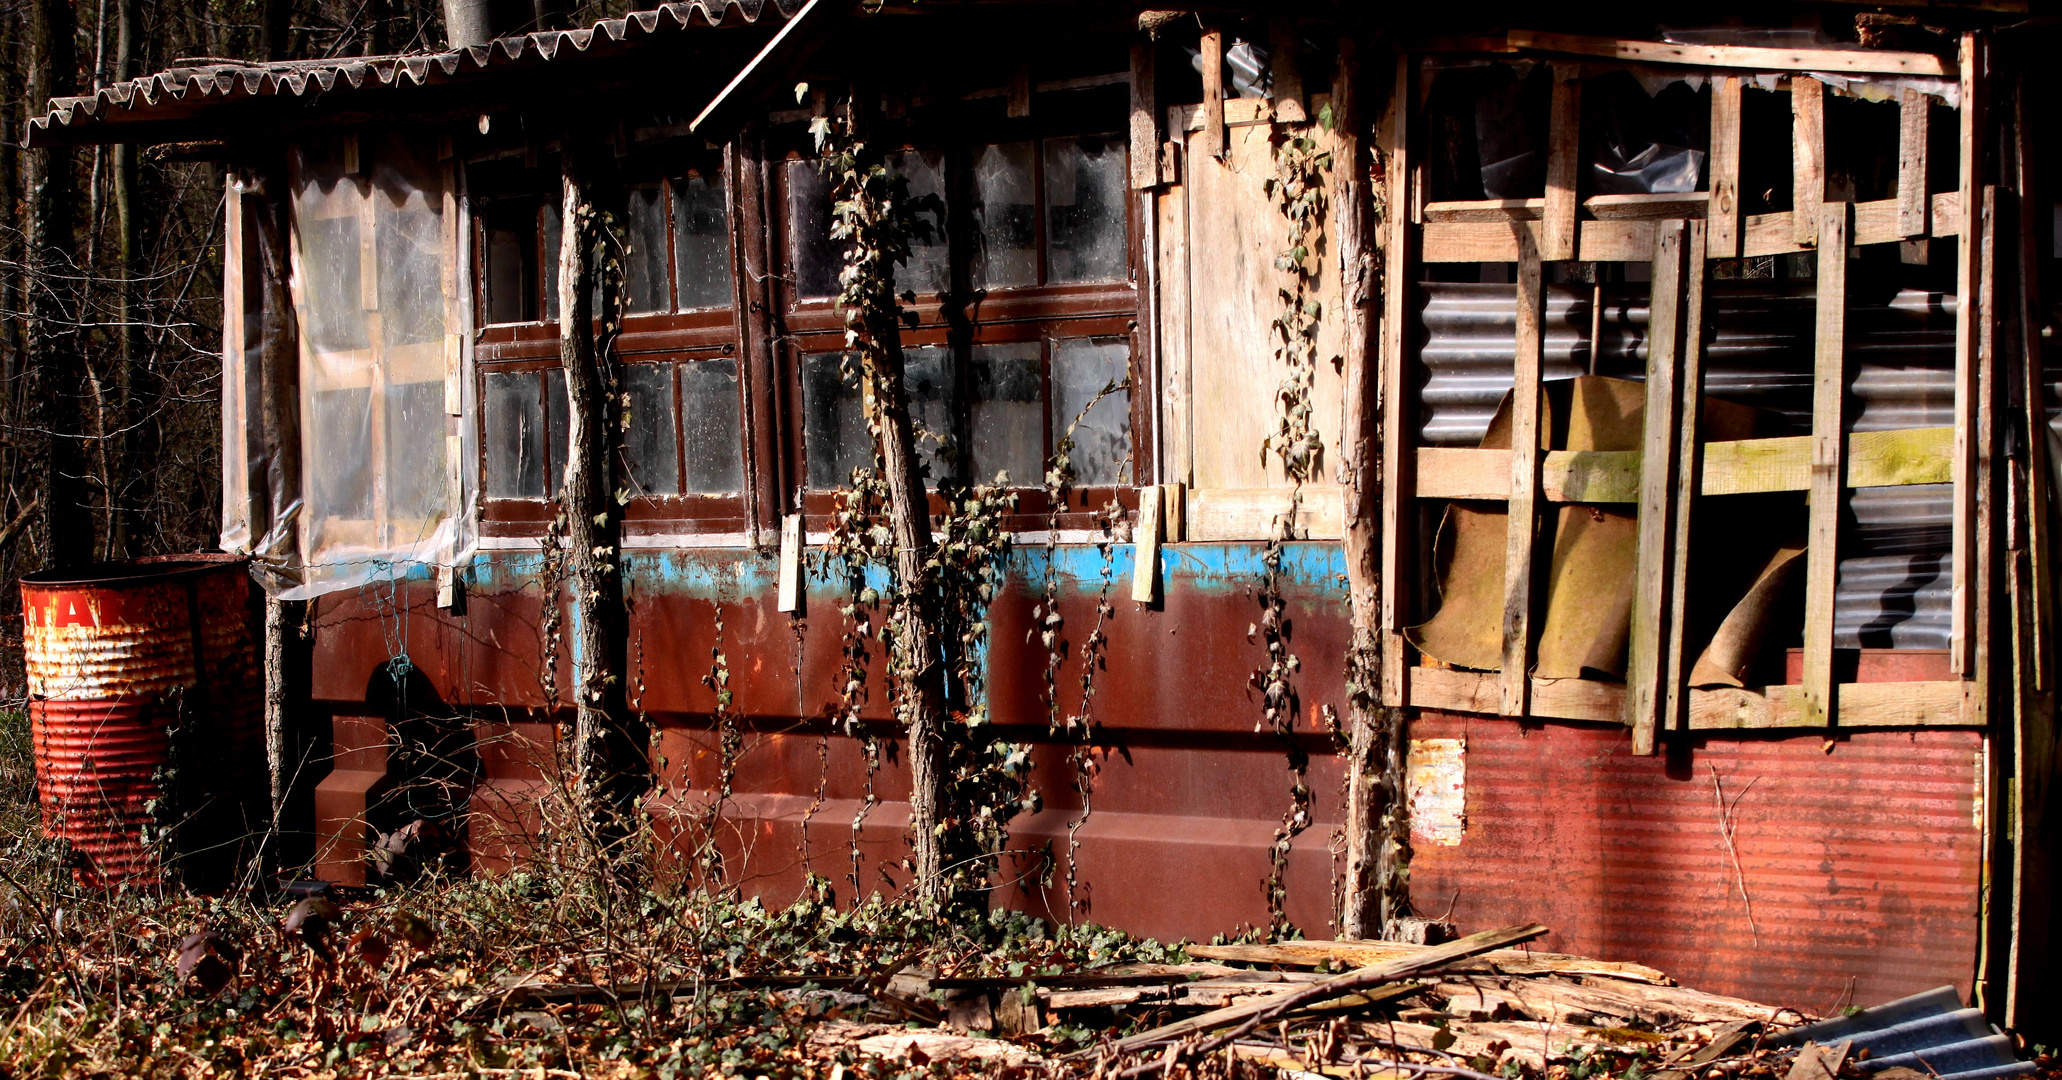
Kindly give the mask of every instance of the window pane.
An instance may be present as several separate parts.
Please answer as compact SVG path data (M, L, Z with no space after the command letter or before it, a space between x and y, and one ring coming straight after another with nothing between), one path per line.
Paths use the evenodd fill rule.
M359 240L359 220L354 216L310 219L298 221L302 256L299 268L307 275L305 303L310 345L318 352L345 351L367 348L370 344L361 296L361 254Z
M1053 355L1051 420L1055 443L1105 386L1124 382L1128 378L1129 344L1123 339L1073 339L1053 342ZM1075 449L1070 458L1079 484L1102 485L1132 482L1129 393L1121 390L1104 397L1092 407L1073 430Z
M972 446L971 477L978 482L995 482L999 473L1006 473L1010 484L1017 486L1036 486L1042 482L1045 447L1044 442L1041 346L1037 341L977 346L973 352L971 410Z
M556 201L546 200L543 207L543 241L541 255L543 286L544 321L557 321L559 317L558 276L561 253L560 207Z
M737 361L730 359L715 359L682 364L679 369L687 461L688 491L697 494L728 494L741 492L743 485L741 414Z
M989 289L1037 285L1038 281L1034 161L1034 143L1019 142L982 147L974 158L973 183L976 202L971 214L976 227L971 272L972 288Z
M569 398L563 368L550 368L544 372L547 431L550 452L546 464L546 495L555 495L561 483L568 458L569 432Z
M655 184L629 188L624 238L628 246L625 269L625 300L628 311L638 313L667 311L671 308L667 272L667 234L663 188Z
M369 467L351 467L348 463L371 463L371 389L364 386L332 390L317 390L310 395L313 408L310 423L312 445L306 448L307 462L324 464L311 469L314 505L323 516L361 520L373 517L375 470Z
M941 456L945 441L957 441L953 425L951 404L953 379L950 352L943 346L923 346L904 349L905 376L904 384L908 394L918 457L928 468L927 485L935 487L936 480L951 471Z
M788 252L797 296L805 299L826 298L836 296L841 254L829 238L830 212L829 190L813 158L788 161Z
M852 470L872 464L871 440L865 424L856 379L848 383L841 369L842 354L836 352L805 355L802 367L808 487L823 490L847 487Z
M637 363L625 367L626 390L629 398L629 424L625 436L625 449L634 495L679 494L679 464L676 449L675 413L673 389L673 365L666 363Z
M440 214L421 210L381 211L376 218L378 297L383 342L388 346L433 343L441 344L445 330L443 297Z
M540 498L545 495L543 448L543 409L539 389L539 373L532 371L520 372L489 372L485 377L485 448L486 494L491 497Z
M388 480L387 517L395 522L433 518L451 501L446 463L445 389L442 380L389 383L384 394L385 470ZM403 534L392 537L395 542L410 542L421 537Z
M730 246L724 188L720 179L692 176L674 182L674 254L679 307L684 310L728 307L732 300Z
M1048 281L1056 283L1121 281L1129 277L1126 206L1127 178L1124 142L1116 138L1093 136L1047 142L1045 148L1045 194L1047 209Z
M920 241L912 236L909 261L896 276L897 291L909 290L920 294L944 292L951 286L945 220L944 158L940 151L906 151L886 156L887 168L907 178L908 188L918 219L929 226L929 235Z
M536 284L537 212L533 205L499 207L483 216L485 278L484 285L486 321L490 323L512 323L536 319Z

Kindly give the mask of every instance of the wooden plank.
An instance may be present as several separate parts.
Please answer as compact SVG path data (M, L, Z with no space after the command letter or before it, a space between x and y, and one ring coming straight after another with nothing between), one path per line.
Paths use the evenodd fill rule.
M1507 36L1509 47L1516 49L1610 58L1625 61L1770 71L1821 71L1916 75L1953 76L1956 70L1946 61L1933 54L1866 49L1791 49L1736 46L1705 46L1572 35L1513 29Z
M1537 495L1540 467L1540 371L1544 346L1544 295L1541 260L1528 235L1522 246L1518 271L1507 544L1504 584L1505 601L1502 628L1502 714L1516 716L1525 715L1530 680L1533 553L1537 532Z
M1997 500L1998 484L1993 457L1999 447L1996 419L2000 404L1998 383L1996 279L1996 184L1984 184L1978 228L1978 330L1973 443L1975 502L1968 583L1971 609L1969 691L1964 700L1965 715L1972 720L1987 716L1987 704L1991 698L1990 677L1993 666L1991 628L1996 625L1994 605L2000 583Z
M1576 257L1576 218L1579 165L1581 65L1555 63L1552 67L1552 92L1550 108L1548 157L1539 256L1544 261L1566 261Z
M1803 711L1808 726L1826 726L1835 714L1833 667L1834 602L1837 582L1839 521L1843 495L1846 441L1842 436L1844 413L1848 204L1826 203L1817 228L1821 251L1818 258L1811 474L1803 645Z
M1594 195L1583 201L1582 206L1589 217L1598 220L1660 220L1705 218L1711 200L1708 192L1680 193Z
M1203 100L1201 137L1195 146L1204 157L1221 159L1225 151L1225 88L1223 74L1223 32L1218 29L1208 29L1201 34L1200 47Z
M1151 43L1136 43L1130 49L1129 173L1131 187L1135 190L1150 189L1159 186L1159 119L1155 93L1155 49Z
M1027 62L1019 65L1013 74L1006 88L1006 115L1011 118L1022 118L1030 116L1033 87L1030 66Z
M1433 947L1399 942L1353 940L1345 941L1301 940L1258 944L1194 945L1184 949L1192 957L1241 963L1287 967L1364 966L1418 954ZM1642 964L1528 950L1500 949L1456 965L1453 969L1520 975L1557 975L1596 976L1659 985L1669 984L1666 973Z
M1409 286L1416 274L1415 242L1420 232L1398 208L1411 206L1414 162L1409 151L1409 119L1416 72L1416 61L1407 55L1398 58L1394 85L1386 114L1384 146L1387 208L1383 229L1382 317L1380 325L1382 417L1389 447L1382 457L1381 598L1382 695L1385 706L1403 706L1412 672L1405 663L1409 648L1402 631L1409 616L1404 516L1412 504L1413 458L1401 450L1406 443L1410 415L1406 358L1411 299Z
M1198 488L1188 491L1186 517L1187 538L1192 541L1264 541L1281 535L1280 521L1291 513L1293 488L1219 489ZM1340 489L1331 485L1313 485L1303 489L1301 505L1290 524L1296 539L1337 540L1344 536L1343 499Z
M777 612L794 612L800 610L802 594L802 562L804 541L803 514L795 513L784 516L782 523L777 582Z
M1157 484L1139 489L1140 506L1134 533L1134 558L1131 597L1137 603L1152 604L1159 599L1160 548L1162 537L1162 487Z
M1193 482L1191 342L1191 264L1189 234L1188 189L1184 183L1170 183L1155 193L1159 253L1156 339L1160 350L1161 479L1183 483Z
M1961 675L1971 671L1971 622L1973 614L1969 586L1973 553L1971 528L1976 509L1974 446L1969 442L1975 428L1977 307L1979 243L1975 220L1980 198L1977 188L1980 166L1979 130L1983 107L1981 82L1977 78L1979 37L1967 32L1961 38L1961 85L1958 148L1957 266L1955 414L1958 437L1955 450L1953 516L1951 529L1952 571L1950 645L1950 671Z
M1838 686L1839 728L1967 727L1962 708L1964 684L1959 680L1919 682L1843 683ZM1806 722L1801 685L1776 685L1750 688L1694 689L1687 691L1686 724L1690 730L1758 730L1822 726ZM1413 672L1409 705L1417 708L1486 715L1499 712L1500 676L1496 673L1424 667ZM1533 680L1531 717L1616 722L1624 716L1626 689L1622 684L1578 679Z
M1792 222L1794 239L1803 244L1817 245L1817 233L1825 191L1824 84L1811 77L1799 75L1790 80L1793 127L1792 200Z
M1809 246L1796 240L1792 214L1787 211L1756 215L1745 215L1743 219L1741 257L1755 257L1809 250Z
M1698 494L1730 495L1811 489L1811 437L1798 436L1701 444ZM1952 479L1953 427L1937 427L1848 433L1845 486L1852 488L1946 483ZM1540 489L1545 501L1611 504L1638 502L1642 455L1637 451L1549 451L1543 456ZM1501 500L1506 497L1510 452L1496 449L1425 447L1416 450L1417 498Z
M1421 666L1411 672L1409 706L1496 716L1501 710L1502 687L1500 674ZM1624 689L1621 684L1575 679L1548 680L1535 678L1531 680L1530 716L1603 722L1622 722L1624 707Z
M1713 77L1710 130L1709 207L1706 218L1710 225L1708 240L1711 257L1732 258L1739 256L1741 235L1739 179L1743 81L1735 76Z
M1692 661L1686 650L1690 554L1696 496L1702 480L1702 460L1699 436L1704 393L1703 358L1706 282L1709 271L1708 222L1690 222L1687 231L1683 345L1674 438L1677 446L1675 521L1669 571L1669 598L1660 684L1661 698L1656 724L1658 731L1676 730L1683 725L1686 708L1686 679Z
M1521 247L1540 233L1541 223L1521 220L1501 222L1455 222L1427 223L1423 228L1422 261L1428 263L1476 262L1517 262ZM1576 259L1587 262L1613 262L1644 261L1651 257L1653 222L1643 220L1579 221Z
M1545 198L1526 199L1502 199L1435 201L1426 204L1423 215L1426 223L1464 222L1505 222L1519 220L1539 220L1546 205Z
M1929 231L1927 217L1928 127L1931 99L1913 88L1905 88L1900 105L1900 136L1896 201L1898 209L1897 226L1901 238L1925 237Z
M1659 222L1651 265L1649 355L1646 371L1636 559L1627 671L1627 722L1633 731L1633 753L1650 756L1657 748L1656 723L1663 692L1659 682L1669 603L1676 489L1677 427L1680 367L1685 315L1687 222Z

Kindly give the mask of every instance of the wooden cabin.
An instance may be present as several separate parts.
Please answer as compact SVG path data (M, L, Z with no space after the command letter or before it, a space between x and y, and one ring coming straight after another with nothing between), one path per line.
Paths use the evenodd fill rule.
M896 280L912 295L906 382L938 476L1007 477L1016 545L985 643L985 716L1028 751L1043 807L1012 820L992 902L1162 937L1207 937L1284 918L1313 937L1339 934L1346 834L1344 726L1360 711L1403 710L1410 906L1467 928L1539 920L1549 949L1655 964L1688 985L1828 1013L1952 982L2003 1022L2029 1025L2055 1010L2051 965L2056 389L2044 363L2062 215L2041 130L2057 96L2038 68L2053 31L1991 6L1788 5L1778 26L1741 4L1630 17L1558 8L1407 12L1308 4L1145 12L1133 5L693 0L567 32L517 33L431 55L179 68L52 106L30 143L150 142L225 161L224 548L247 553L276 597L308 601L309 698L297 721L316 874L361 883L378 840L417 818L448 823L479 870L507 866L531 838L570 701L558 586L544 571L567 430L558 320L559 155L569 139L607 145L603 204L621 240L624 550L632 707L652 725L650 813L718 820L724 880L777 902L814 873L858 891L903 889L908 779L879 683L860 707L871 739L832 721L844 709L851 582L820 558L842 489L871 453L862 404L840 368L839 258L810 128L856 86L891 165L939 216ZM1305 417L1322 446L1300 483L1263 446ZM1265 715L1271 639L1293 655L1282 731ZM1356 593L1380 663L1350 674ZM1075 479L1053 499L1046 463L1071 430ZM1284 209L1300 176L1324 196L1300 225Z

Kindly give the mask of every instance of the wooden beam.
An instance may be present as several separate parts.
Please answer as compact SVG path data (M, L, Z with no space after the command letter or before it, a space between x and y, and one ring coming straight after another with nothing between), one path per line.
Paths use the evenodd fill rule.
M1964 692L1961 680L1838 684L1839 729L1865 728L1966 727L1960 705ZM1738 730L1791 729L1820 726L1806 723L1802 705L1802 688L1794 684L1756 687L1688 690L1685 725L1689 730ZM1623 684L1577 679L1533 679L1530 716L1542 718L1618 723L1624 717L1626 688ZM1410 707L1493 716L1500 710L1500 674L1428 667L1415 669L1409 703Z
M1792 223L1794 237L1800 244L1815 245L1825 190L1824 84L1809 76L1797 75L1790 80L1793 124Z
M1984 84L1979 78L1981 39L1973 32L1961 35L1961 83L1958 148L1958 236L1955 405L1957 435L1951 544L1953 564L1951 600L1950 671L1967 675L1972 663L1973 604L1969 594L1970 572L1974 556L1972 528L1976 510L1975 448L1970 441L1975 429L1978 265L1980 241L1975 222L1979 208L1980 142Z
M1162 535L1162 487L1157 484L1139 489L1140 503L1134 537L1134 561L1131 596L1135 602L1149 605L1158 601L1160 594L1159 564Z
M1674 43L1593 37L1512 29L1506 36L1509 48L1608 58L1624 61L1771 71L1819 71L1940 76L1953 76L1956 70L1940 57L1925 53L1848 49L1789 49L1734 46L1699 46Z
M1709 236L1708 240L1711 256L1715 258L1736 258L1740 250L1740 215L1739 184L1742 95L1743 81L1737 76L1714 76L1712 80L1712 106L1710 126Z
M1129 185L1135 190L1147 190L1159 186L1159 119L1155 96L1155 46L1147 42L1133 44L1130 54Z
M2000 582L1997 525L1998 474L1993 459L1998 448L1997 417L1999 405L1997 339L1999 320L1996 302L1996 184L1985 184L1983 188L1979 228L1978 330L1973 443L1975 503L1971 532L1971 563L1968 579L1972 624L1969 635L1971 659L1965 713L1972 721L1986 719L1992 691L1994 604Z
M1546 182L1540 243L1540 259L1550 262L1571 260L1576 257L1577 186L1579 169L1581 65L1556 63L1552 67L1552 89Z
M1516 261L1518 241L1510 223L1526 223L1537 231L1544 205L1544 199L1431 202L1426 207L1425 262ZM1647 258L1651 244L1650 219L1705 219L1708 200L1704 192L1675 195L1594 196L1584 201L1578 223L1578 258L1587 261L1638 261ZM1812 250L1812 244L1797 241L1791 211L1741 217L1741 255L1746 257ZM1860 246L1903 241L1897 198L1855 204L1849 243ZM1958 236L1960 196L1955 191L1929 195L1930 236L1941 238Z
M1931 99L1913 88L1905 88L1900 106L1900 135L1896 199L1898 211L1897 226L1899 236L1905 238L1923 238L1929 233L1927 186L1928 162L1928 126Z
M1384 167L1387 213L1383 228L1380 396L1386 448L1382 459L1381 584L1382 697L1386 706L1402 706L1406 699L1410 670L1405 664L1409 647L1402 631L1409 617L1405 520L1412 506L1413 458L1401 449L1411 443L1407 361L1408 327L1411 315L1411 286L1416 274L1415 244L1420 232L1400 209L1411 205L1414 162L1409 151L1409 121L1417 66L1413 57L1399 57L1385 125Z
M1282 536L1285 523L1295 539L1337 540L1344 536L1343 496L1339 486L1314 484L1303 489L1301 505L1292 505L1292 488L1213 489L1199 488L1188 491L1185 526L1187 538L1194 541L1260 541Z
M1703 474L1700 435L1703 398L1703 345L1706 281L1709 272L1708 223L1690 222L1688 226L1683 314L1683 347L1674 438L1677 444L1675 512L1665 644L1660 679L1662 697L1655 727L1663 732L1684 726L1687 709L1686 680L1692 661L1686 652L1690 551L1696 498Z
M1545 335L1543 274L1540 256L1526 233L1518 273L1508 512L1507 552L1504 583L1505 602L1502 629L1502 711L1507 716L1525 715L1530 679L1533 552L1537 534L1537 494L1540 470L1540 379Z
M1825 204L1817 229L1820 246L1817 273L1817 311L1812 426L1812 473L1810 494L1803 646L1803 705L1807 726L1827 726L1836 712L1833 666L1834 604L1837 583L1839 522L1845 473L1844 409L1848 206L1844 203Z
M1203 125L1201 138L1195 144L1204 157L1222 159L1226 150L1225 117L1225 88L1223 74L1223 32L1217 28L1202 32L1200 42Z
M1656 749L1656 722L1663 693L1659 680L1670 600L1671 564L1676 505L1677 418L1680 406L1679 386L1685 315L1687 222L1671 221L1656 224L1650 291L1649 354L1646 370L1636 559L1627 669L1627 723L1633 728L1633 753L1650 756Z

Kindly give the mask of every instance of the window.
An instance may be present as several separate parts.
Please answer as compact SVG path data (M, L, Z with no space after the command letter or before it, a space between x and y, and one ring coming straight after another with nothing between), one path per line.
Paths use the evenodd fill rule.
M946 476L1039 489L1047 459L1078 415L1109 386L1075 431L1077 484L1101 489L1136 484L1140 472L1134 456L1130 377L1138 299L1131 278L1133 235L1125 140L1116 134L1058 134L904 150L888 158L932 221L931 235L916 245L896 284L916 295L917 327L904 332L906 376L923 459L934 482ZM871 465L873 452L854 382L843 373L841 325L832 307L842 256L829 237L830 197L813 155L797 154L782 170L783 246L790 275L785 322L798 341L796 378L805 416L800 439L807 488L821 493L849 485L853 469Z
M698 160L632 160L615 217L623 244L625 327L616 340L628 417L620 475L632 497L625 514L631 534L731 530L744 525L743 381L734 298L731 194L719 165ZM485 323L479 363L485 509L490 529L533 534L549 516L565 462L566 395L558 358L557 250L560 239L555 167L526 167L507 159L475 162L468 168L480 254L478 274Z
M1911 89L1888 101L1842 96L1807 73L1698 77L1662 65L1586 76L1572 65L1438 57L1388 152L1425 165L1391 173L1390 206L1422 205L1421 220L1391 219L1390 250L1414 252L1387 318L1412 330L1384 336L1384 382L1411 390L1388 397L1385 425L1401 442L1385 476L1384 626L1397 656L1383 683L1390 704L1627 722L1642 753L1664 732L1700 728L1980 722L1981 695L1968 693L1991 559L1968 539L1989 507L1973 498L1987 470L1956 432L1978 432L1974 328L1976 194L1954 168L1976 148L1937 149L1927 132L1957 129L1952 108ZM1510 528L1510 514L1531 515L1534 529Z

